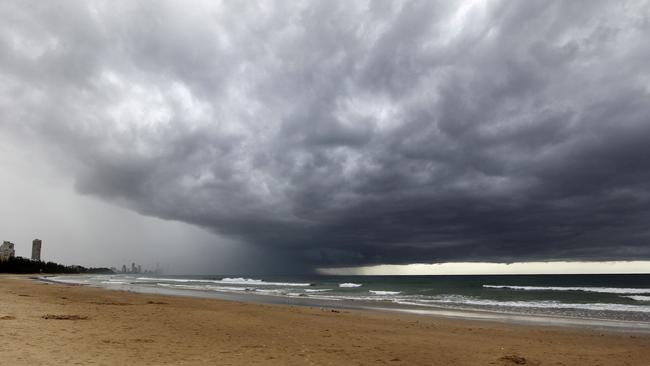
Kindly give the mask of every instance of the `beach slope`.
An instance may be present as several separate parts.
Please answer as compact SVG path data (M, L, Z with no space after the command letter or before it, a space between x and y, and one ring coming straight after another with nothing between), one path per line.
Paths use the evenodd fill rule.
M2 275L0 279L0 365L288 365L565 365L647 365L650 358L650 337L641 335L606 333L594 331L525 326L377 312L355 311L254 304L205 299L139 294L78 286L44 283L20 276Z

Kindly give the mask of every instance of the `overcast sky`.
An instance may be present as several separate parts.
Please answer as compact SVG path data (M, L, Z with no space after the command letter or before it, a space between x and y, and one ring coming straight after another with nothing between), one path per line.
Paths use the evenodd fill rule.
M348 267L408 263L650 260L650 2L640 1L329 1L105 1L3 1L0 6L0 239L16 242L19 255L28 255L28 244L36 236L44 240L43 256L66 263L115 266L136 261L152 267L157 262L180 272L302 271L317 267Z

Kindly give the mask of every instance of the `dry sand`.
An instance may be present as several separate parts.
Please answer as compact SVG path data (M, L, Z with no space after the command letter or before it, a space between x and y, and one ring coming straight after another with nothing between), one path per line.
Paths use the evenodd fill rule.
M243 303L204 299L139 294L85 287L41 283L22 276L0 276L0 365L375 365L632 365L650 365L650 336L624 334L604 334L593 331L523 326L376 312L352 311Z

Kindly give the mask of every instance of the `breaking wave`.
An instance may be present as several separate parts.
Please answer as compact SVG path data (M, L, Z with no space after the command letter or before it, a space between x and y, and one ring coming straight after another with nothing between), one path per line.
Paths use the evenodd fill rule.
M650 296L643 296L637 295L634 295L630 296L623 296L623 297L632 299L636 301L645 302L650 302Z
M302 287L311 286L311 283L303 283L281 282L268 282L261 280L245 278L224 278L214 282L217 283L240 284L247 285L256 285L277 286Z
M262 280L238 277L239 278L223 278L219 280L191 279L158 278L143 277L139 277L136 279L140 281L163 282L194 283L206 283L223 284L240 285L263 286L277 286L300 287L306 287L311 286L311 283L302 283L280 282L267 282Z
M338 287L345 288L354 288L363 286L361 284L351 283L342 283L338 285L340 286Z
M638 312L643 313L650 313L650 306L604 303L564 303L557 301L500 301L484 299L472 298L461 296L450 296L436 299L400 300L396 300L396 303L405 305L434 306L437 304L449 304L481 306L487 307L510 308L552 309L570 309L596 311Z
M370 293L377 295L397 295L401 293L401 291L383 291L369 290Z
M484 288L501 289L506 289L528 291L577 291L599 293L624 294L650 294L650 289L644 288L622 288L600 287L575 287L533 286L524 286L502 285L483 285Z

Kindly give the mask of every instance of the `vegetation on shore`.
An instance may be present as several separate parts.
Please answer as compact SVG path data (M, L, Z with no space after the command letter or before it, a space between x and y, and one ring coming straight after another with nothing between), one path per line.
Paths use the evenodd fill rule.
M76 265L67 266L52 262L36 261L21 257L12 257L7 260L0 261L0 273L30 274L31 273L57 273L68 274L91 273L114 273L110 268L88 268Z

